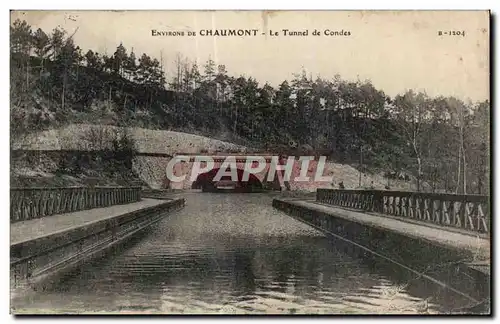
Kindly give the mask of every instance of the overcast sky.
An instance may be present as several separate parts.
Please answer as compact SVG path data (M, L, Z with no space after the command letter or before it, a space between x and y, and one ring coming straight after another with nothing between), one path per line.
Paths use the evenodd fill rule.
M78 28L74 37L76 42L85 52L89 49L103 53L112 54L121 41L129 51L133 47L137 57L144 52L159 59L161 54L168 70L172 69L176 52L196 61L201 67L210 55L219 64L225 64L229 74L251 76L261 83L268 82L274 87L285 79L289 80L304 67L314 77L331 78L336 74L347 80L370 79L375 86L393 96L408 89L425 90L430 96L451 95L475 101L489 99L489 21L487 12L414 11L396 12L342 11L338 12L318 11L299 12L219 11L123 11L119 12L99 11L34 11L30 12L13 12L12 18L26 19L35 29L41 27L46 33L59 25L71 34ZM163 31L194 31L198 34L201 29L259 29L258 35L245 37L231 36L224 37L196 36L152 36L151 29ZM309 30L309 36L283 36L283 29L300 31ZM351 36L326 36L322 33L327 29L334 31L349 31ZM439 31L465 31L465 36L438 35ZM269 37L270 30L280 32L279 36ZM314 28L320 32L322 36L311 36Z

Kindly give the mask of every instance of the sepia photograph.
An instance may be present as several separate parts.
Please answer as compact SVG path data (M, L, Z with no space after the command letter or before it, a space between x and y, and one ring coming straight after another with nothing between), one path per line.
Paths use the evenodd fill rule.
M192 10L10 10L10 141L10 313L14 315L154 315L420 315L491 315L491 220L492 164L490 70L490 10L326 10L320 11Z

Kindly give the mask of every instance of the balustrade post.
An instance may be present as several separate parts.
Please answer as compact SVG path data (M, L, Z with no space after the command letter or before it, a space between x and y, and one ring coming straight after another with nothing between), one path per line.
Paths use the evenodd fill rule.
M378 191L373 191L372 195L373 199L372 206L372 211L374 212L381 213L383 208L382 209L383 201L383 197L382 192L377 190Z

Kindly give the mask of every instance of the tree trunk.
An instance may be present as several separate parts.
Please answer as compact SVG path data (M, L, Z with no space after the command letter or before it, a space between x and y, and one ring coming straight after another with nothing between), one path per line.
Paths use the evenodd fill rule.
M61 106L64 111L65 103L65 96L66 80L66 72L65 70L63 77L63 82L62 95L62 99Z
M482 176L481 174L478 178L478 194L481 195L482 193L482 184L483 186L482 181L483 183L482 179Z
M458 162L457 173L457 180L455 194L458 194L460 185L461 167L461 149L459 148Z
M107 106L108 104L108 110L109 110L111 109L110 105L111 101L111 85L109 88L108 101Z
M466 157L464 144L463 135L463 130L462 132L462 148L463 166L463 194L466 195L467 193L467 183L466 166Z
M237 123L238 115L238 110L236 107L235 112L235 119L233 127L233 133L236 134Z
M417 192L421 191L420 190L420 183L422 171L422 164L421 159L416 143L416 136L414 133L413 138L413 146L414 152L417 157Z
M42 58L41 62L40 77L42 77L44 70L44 68L45 58Z
M26 91L29 91L29 62L30 58L28 54L28 56L26 64Z
M360 150L360 162L359 179L359 186L361 189L362 181L362 177L363 161L363 149L361 145Z
M417 192L420 192L420 183L422 172L422 165L420 156L418 156L417 159L418 168L417 183Z
M467 193L467 183L466 166L466 159L465 152L466 151L462 150L463 162L463 194L466 195Z

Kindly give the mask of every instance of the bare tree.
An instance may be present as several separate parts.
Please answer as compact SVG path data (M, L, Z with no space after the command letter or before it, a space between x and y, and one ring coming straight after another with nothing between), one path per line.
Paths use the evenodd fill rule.
M457 160L457 176L455 193L460 193L467 194L467 169L466 150L464 137L467 125L468 109L467 105L463 102L455 98L448 98L447 100L450 116L451 114L451 126L457 129L458 133Z
M426 94L422 93L416 94L411 90L402 95L398 95L395 99L395 108L396 118L409 147L410 146L416 159L417 165L417 191L420 191L422 174L422 150L421 139L424 131L426 120L429 116L428 113L428 106L429 102Z

